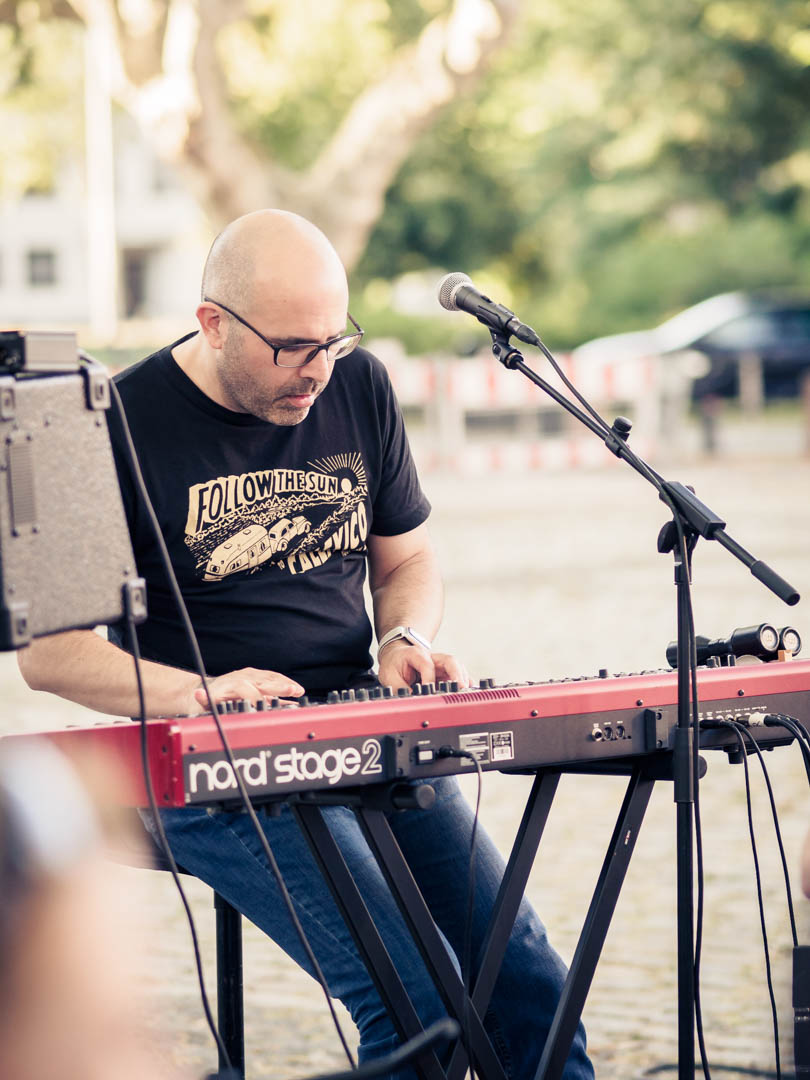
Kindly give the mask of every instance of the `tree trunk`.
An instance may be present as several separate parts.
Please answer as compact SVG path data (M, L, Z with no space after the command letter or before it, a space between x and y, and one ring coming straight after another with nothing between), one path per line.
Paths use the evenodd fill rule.
M116 29L118 82L117 97L136 118L160 157L179 168L217 229L239 215L264 206L281 206L304 214L327 232L349 270L359 260L384 206L386 192L414 144L452 99L477 84L494 52L504 44L523 0L455 0L450 13L432 18L415 41L399 48L381 79L361 92L310 168L298 173L281 165L237 130L230 111L228 89L216 52L216 38L221 28L246 14L241 0L130 0L103 0L104 14ZM71 0L78 18L93 19L98 7Z

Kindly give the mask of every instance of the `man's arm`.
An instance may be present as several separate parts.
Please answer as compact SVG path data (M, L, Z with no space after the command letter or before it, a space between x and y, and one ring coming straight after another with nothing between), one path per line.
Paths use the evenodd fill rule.
M440 625L443 603L443 588L436 555L425 523L413 530L396 536L370 535L368 539L370 579L375 625L378 641L390 629L398 625L412 626L431 640ZM384 647L379 656L379 677L382 684L396 687L407 686L416 681L431 682L442 680L456 680L462 685L469 685L469 677L463 665L452 655L432 652L399 638Z
M92 709L114 715L138 716L141 710L132 655L90 630L78 630L40 637L18 652L18 663L24 679L32 689L49 691ZM198 674L144 660L142 670L148 716L195 715L208 710L207 699ZM304 692L299 684L276 672L247 668L208 680L215 702L242 698L254 702L261 698L298 696Z

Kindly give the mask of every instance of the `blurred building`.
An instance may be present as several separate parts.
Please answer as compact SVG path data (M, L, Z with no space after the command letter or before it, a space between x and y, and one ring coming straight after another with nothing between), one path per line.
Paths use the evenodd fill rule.
M86 162L81 149L61 166L50 191L28 193L16 201L0 202L0 323L5 328L64 328L77 330L84 344L146 345L187 329L198 300L201 269L213 232L199 206L170 168L156 158L131 121L124 114L117 114L112 129L113 150L106 192L101 200L87 191L98 188L98 175L88 184L87 170L96 168L92 160ZM115 325L111 341L99 341L97 313L101 300ZM91 273L90 246L95 243L96 274ZM103 251L102 274L98 273L99 232Z

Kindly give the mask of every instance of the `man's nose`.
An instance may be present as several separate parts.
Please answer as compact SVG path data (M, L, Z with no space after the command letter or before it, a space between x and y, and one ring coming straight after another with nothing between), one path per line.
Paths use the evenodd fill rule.
M333 366L333 362L329 361L326 349L320 348L313 358L301 369L302 373L314 381L321 382L327 381L331 374Z

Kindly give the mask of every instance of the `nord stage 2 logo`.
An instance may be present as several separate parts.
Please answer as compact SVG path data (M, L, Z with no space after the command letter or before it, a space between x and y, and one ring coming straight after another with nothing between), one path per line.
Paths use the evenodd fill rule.
M380 782L395 776L393 742L390 736L335 740L327 746L320 744L294 744L233 750L235 764L250 795L291 792L312 788L323 788ZM238 798L238 789L234 772L223 751L185 754L183 763L186 803L208 802Z

